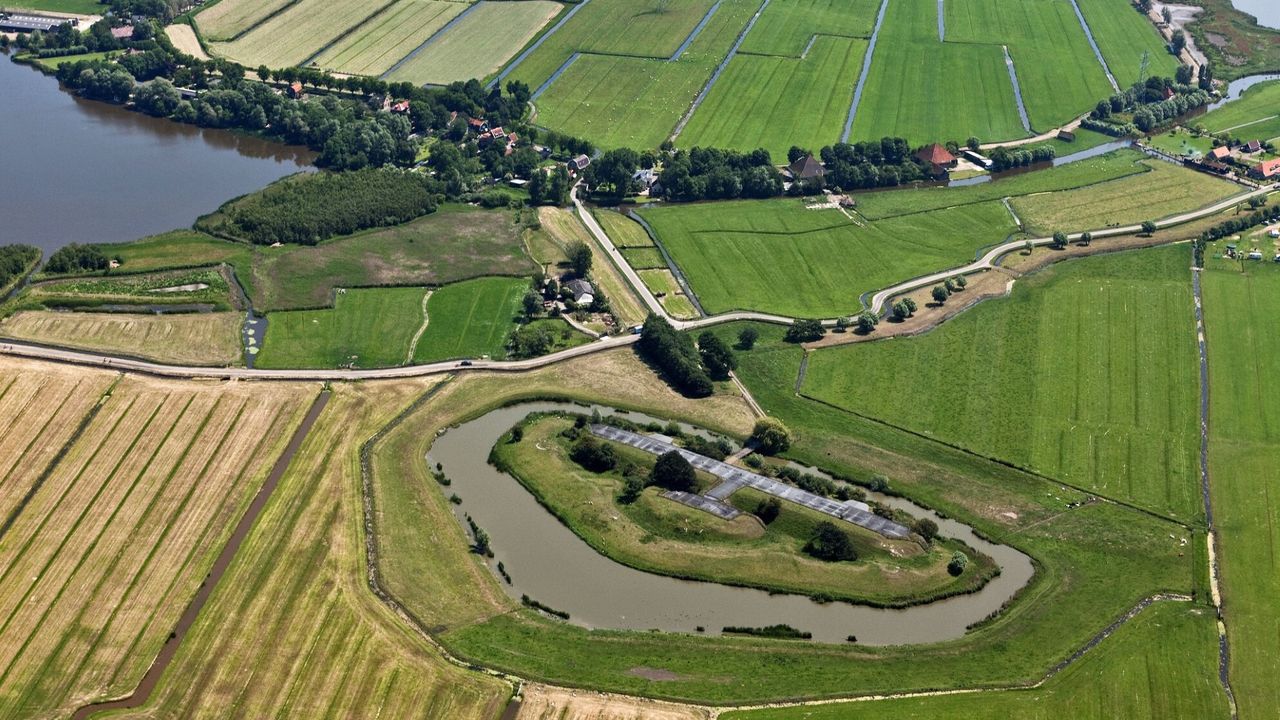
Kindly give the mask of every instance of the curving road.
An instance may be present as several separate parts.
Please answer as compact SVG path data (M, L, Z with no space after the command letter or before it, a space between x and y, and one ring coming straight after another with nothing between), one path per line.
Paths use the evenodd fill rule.
M373 369L331 370L301 369L273 369L168 365L144 360L8 340L0 341L0 353L21 357L178 378L245 379L299 381L334 381L409 378L442 373L471 371L522 372L544 367L567 360L634 344L640 336L631 334L601 338L594 342L528 360L497 361L493 360L447 361L427 364ZM669 315L639 277L581 201L576 186L570 194L579 217L650 311L664 318L679 330L696 330L735 321L753 321L791 325L795 319L772 314L748 311L731 312L692 320L680 320ZM890 298L944 281L951 277L991 269L1000 256L1024 247L1028 240L1018 240L995 246L973 263L912 279L876 292L872 297L869 310L879 315ZM1203 208L1156 221L1158 228L1174 226L1221 212L1240 202L1280 189L1280 182L1223 200ZM1141 230L1140 224L1092 231L1095 239L1135 233ZM1052 243L1052 238L1035 238L1028 241L1038 246ZM824 325L834 325L835 319L823 320ZM1078 240L1082 232L1067 236Z

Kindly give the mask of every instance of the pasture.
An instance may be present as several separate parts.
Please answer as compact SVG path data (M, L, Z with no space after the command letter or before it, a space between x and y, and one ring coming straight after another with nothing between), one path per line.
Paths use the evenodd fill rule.
M1191 121L1191 124L1200 124L1213 133L1228 132L1237 138L1262 139L1280 138L1280 81L1258 84L1246 91L1240 99Z
M404 364L411 340L423 321L423 298L426 291L420 287L356 289L338 291L334 307L325 309L270 312L267 330L255 362L258 368L293 368L380 367Z
M527 0L519 2L481 1L446 33L434 39L390 74L388 80L407 81L417 84L447 84L451 82L485 78L496 72L536 35L562 8L561 4L547 0Z
M1280 632L1280 620L1275 611L1275 599L1280 590L1280 575L1275 571L1278 540L1273 530L1280 521L1280 498L1273 487L1280 472L1280 395L1274 380L1280 370L1280 333L1276 333L1276 318L1280 310L1280 270L1270 262L1241 265L1226 260L1212 260L1203 275L1204 305L1210 376L1210 483L1217 525L1224 611L1230 640L1231 678L1241 717L1264 716L1280 705L1280 658L1275 651L1275 639Z
M593 215L615 246L622 248L635 248L654 247L654 243L645 230L638 222L616 211L601 209L593 210Z
M876 0L796 0L792 2L772 2L739 48L739 54L749 54L799 58L815 36L823 37L868 38L871 34L879 4Z
M984 303L923 336L815 351L801 392L833 405L1034 471L1091 492L1189 522L1199 521L1203 511L1196 481L1197 397L1195 341L1185 247L1174 246L1076 260L1021 279L1008 299ZM911 375L910 385L885 393L905 371Z
M41 311L20 311L0 321L0 335L62 346L145 358L165 363L204 365L238 365L241 358L240 330L244 315L236 312L173 314L74 313Z
M433 35L468 7L467 3L454 0L399 0L393 6L353 29L348 36L320 54L315 61L318 66L340 72L361 75L381 75Z
M1096 61L1081 24L1069 0L967 0L961 2L953 1L946 3L945 26L947 43L1003 44L1008 47L1015 66L1023 99L1033 129L1043 131L1062 124L1076 117L1113 92L1100 63Z
M317 388L288 384L251 388L237 385L163 381L5 360L1 369L7 417L45 415L49 424L14 424L5 431L5 517L0 594L0 643L4 659L0 677L0 718L63 717L86 701L129 695L147 670L265 476ZM14 503L30 487L29 503Z
M231 40L246 32L267 18L288 8L300 0L221 0L201 10L193 17L203 37L208 41L224 41Z
M1076 0L1102 54L1121 89L1126 88L1138 81L1144 52L1148 55L1148 76L1173 77L1179 62L1167 51L1164 40L1149 20L1130 3L1122 0Z
M1116 225L1135 224L1199 208L1242 191L1240 186L1218 177L1158 160L1142 161L1149 171L1068 191L1028 195L1012 199L1011 204L1032 234L1047 235L1057 231L1080 231Z
M211 51L250 67L265 65L271 68L280 68L302 64L328 45L341 37L350 29L372 17L396 1L371 3L360 0L299 0L252 27L249 31L226 42L211 43Z
M867 45L865 40L834 37L817 36L804 59L740 54L733 59L680 135L681 146L709 146L746 151L763 148L769 151L775 163L784 162L792 145L816 149L838 141L842 133Z
M832 317L857 313L861 308L859 295L923 273L958 265L971 260L979 248L1001 241L1016 230L1011 217L998 200L856 225L837 210L808 210L801 199L781 199L663 207L642 211L708 313L750 309L798 317Z
M426 330L422 334L412 355L414 364L457 358L504 357L506 341L521 313L521 299L530 286L528 279L498 278L489 277L475 279L446 286L433 292L427 304Z
M628 264L637 269L658 269L668 267L660 251L655 246L646 248L628 248L621 251Z

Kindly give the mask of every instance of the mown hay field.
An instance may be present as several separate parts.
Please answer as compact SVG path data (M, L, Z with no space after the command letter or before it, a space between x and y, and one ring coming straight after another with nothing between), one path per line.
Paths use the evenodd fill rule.
M1096 60L1080 22L1069 0L1041 0L1030 2L1019 0L970 0L946 3L945 26L947 43L1006 44L1014 63L1027 112L1033 129L1043 131L1062 124L1092 108L1099 99L1109 96L1113 92L1101 64Z
M814 36L854 38L867 38L871 34L880 3L876 0L795 0L788 2L774 2L769 5L739 48L739 54L752 54L799 58Z
M864 343L813 352L801 392L808 396L1031 470L1096 493L1192 523L1203 513L1196 479L1197 375L1186 247L1173 246L1083 259L1054 267L1020 280L1009 299L980 305L924 336L878 343Z
M268 327L255 365L265 368L289 368L384 367L404 364L411 340L423 321L423 300L426 290L421 287L398 287L394 288L346 289L338 290L333 308L274 312L268 316Z
M1195 119L1194 123L1204 125L1209 131L1217 133L1227 131L1238 138L1261 139L1280 138L1280 81L1260 84L1250 88L1238 100Z
M244 314L233 312L153 315L106 313L80 313L37 311L20 311L0 322L0 335L69 347L140 357L168 363L202 365L230 365L239 363L241 351L240 331Z
M1280 656L1276 651L1276 639L1280 634L1280 617L1276 612L1276 598L1280 590L1280 573L1275 565L1280 543L1273 529L1280 524L1280 495L1274 485L1280 474L1280 389L1275 380L1280 372L1280 268L1269 262L1240 265L1233 261L1212 260L1202 277L1210 378L1210 479L1223 584L1223 605L1230 642L1230 674L1241 717L1265 716L1280 706Z
M457 358L504 357L506 341L521 313L521 300L530 287L529 280L513 278L480 278L441 287L431 295L427 307L427 328L420 338L413 355L413 362L420 363Z
M300 0L230 41L210 44L213 52L250 67L265 65L271 68L280 68L302 64L327 45L340 37L348 30L362 23L390 3L382 2L371 3L366 0Z
M1147 76L1173 77L1179 62L1168 52L1164 40L1148 18L1131 3L1123 0L1076 0L1107 64L1122 90L1138 81L1144 52L1148 58Z
M64 408L81 431L43 470L37 484L9 475L5 488L30 487L29 500L6 526L0 550L0 645L5 659L0 675L0 717L24 718L64 716L86 702L129 694L145 673L287 439L317 387L287 384L251 388L228 384L157 381L134 376L121 377L104 396L102 386L114 378L104 373L4 360L2 373L19 385L30 378L77 376L76 402L66 400L56 380L45 383L48 405ZM99 404L96 414L86 416L84 404ZM42 431L34 427L14 435Z
M763 148L769 151L775 163L784 163L789 147L796 145L814 150L840 141L867 46L865 40L819 36L804 59L739 54L732 60L680 136L681 146L710 146L746 151Z
M196 14L195 21L207 41L221 41L230 40L247 31L273 14L282 11L300 0L221 0Z
M453 0L399 0L396 4L357 27L345 38L322 53L315 61L319 66L345 73L364 75L380 75L388 70L470 6L466 3Z
M887 219L871 223L855 223L838 210L806 208L804 200L782 199L665 207L643 210L642 214L684 274L705 310L711 314L745 308L797 317L832 317L860 312L862 294L928 272L970 262L978 248L1001 241L1017 229L1010 215L997 200Z
M496 72L536 35L562 8L561 4L544 0L526 0L519 2L487 2L482 0L446 33L436 38L391 74L389 80L437 84L485 78Z

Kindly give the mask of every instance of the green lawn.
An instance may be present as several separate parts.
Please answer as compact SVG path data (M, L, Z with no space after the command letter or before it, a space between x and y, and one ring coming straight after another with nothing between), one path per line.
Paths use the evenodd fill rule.
M1146 140L1147 144L1173 155L1198 158L1208 153L1214 146L1213 138L1206 136L1197 136L1182 127L1178 127L1150 137Z
M332 309L272 312L268 317L268 327L255 365L265 368L331 368L351 366L365 368L404 365L412 337L423 322L422 301L425 291L422 287L355 289L340 291Z
M876 0L790 0L770 3L739 49L739 54L752 54L799 58L815 34L832 37L867 38L871 34L880 3Z
M528 279L490 277L471 280L446 286L433 293L427 305L428 324L413 355L414 364L456 358L503 357L507 337L513 329L520 310L522 297L529 287Z
M1228 131L1236 137L1252 139L1266 139L1280 137L1280 81L1259 84L1251 88L1239 99L1194 120L1194 124L1200 124L1213 133Z
M1200 606L1162 605L1140 614L1080 660L1039 688L1027 690L991 691L970 694L725 713L724 720L834 720L855 717L859 720L932 720L938 718L965 718L969 720L1060 720L1067 717L1073 720L1160 720L1166 718L1229 718L1226 696L1217 681L1216 633L1211 612Z
M819 36L804 59L785 57L740 54L733 59L680 136L680 145L686 147L707 146L749 151L759 148L767 149L776 162L783 163L790 147L794 145L816 149L840 141L867 46L866 40L837 37Z
M439 37L390 76L389 80L439 84L485 78L498 70L539 32L562 9L560 4L543 0L527 0L520 2L482 2L443 36Z
M1280 616L1276 611L1276 598L1280 593L1280 541L1274 530L1280 523L1280 493L1274 492L1276 479L1280 477L1280 374L1280 268L1270 262L1246 262L1243 267L1231 261L1211 260L1203 278L1210 375L1210 481L1218 530L1224 606L1231 648L1231 678L1241 717L1265 717L1280 706L1280 654L1276 650L1276 638L1280 636Z
M924 336L817 351L812 356L802 392L825 402L1029 469L1100 494L1194 523L1203 514L1196 479L1196 415L1195 348L1188 275L1189 251L1184 245L1077 260L1019 280L1010 299L983 304Z
M1078 18L1069 0L966 0L960 3L954 0L946 4L946 38L949 43L1006 44L1014 62L1025 104L1033 129L1041 131L1060 125L1092 108L1100 98L1107 97L1113 92L1100 63L1096 61Z
M998 201L885 219L871 224L856 225L837 210L808 210L801 199L782 199L662 207L642 211L709 314L747 308L798 317L828 317L860 311L859 295L928 272L970 262L978 248L1001 241L1016 230L1010 215Z
M1144 51L1148 54L1147 76L1173 77L1179 62L1167 50L1163 39L1148 19L1126 0L1076 0L1111 71L1123 90L1138 80Z

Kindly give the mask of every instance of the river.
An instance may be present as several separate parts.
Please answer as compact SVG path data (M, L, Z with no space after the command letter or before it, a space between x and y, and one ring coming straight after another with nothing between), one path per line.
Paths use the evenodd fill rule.
M1273 0L1232 0L1232 4L1239 10L1254 16L1260 25L1280 29L1280 4Z
M452 483L447 492L456 493L463 502L455 510L460 519L467 512L490 536L495 557L490 566L502 561L513 582L502 586L515 598L524 594L555 609L569 612L573 623L592 628L695 632L698 625L714 636L725 626L766 626L782 622L811 633L816 641L842 643L853 634L861 644L880 645L937 642L962 636L968 626L992 614L1029 581L1034 571L1030 559L1016 550L981 540L967 527L896 498L878 498L938 523L942 535L960 539L995 559L1002 571L978 592L901 610L871 608L843 603L818 604L806 597L678 579L635 570L601 555L544 509L516 480L487 464L488 453L503 433L531 412L565 410L588 413L591 409L542 401L500 409L449 430L435 440L428 457L432 464L439 462ZM632 412L627 418L641 423L651 419ZM598 407L605 414L615 411Z
M228 199L256 190L281 177L310 167L314 154L305 148L291 147L225 131L203 129L146 116L115 106L81 99L60 89L55 79L0 55L0 97L4 98L0 136L4 168L0 181L0 243L26 243L38 246L47 254L71 242L119 242L191 225L197 216L212 211Z

